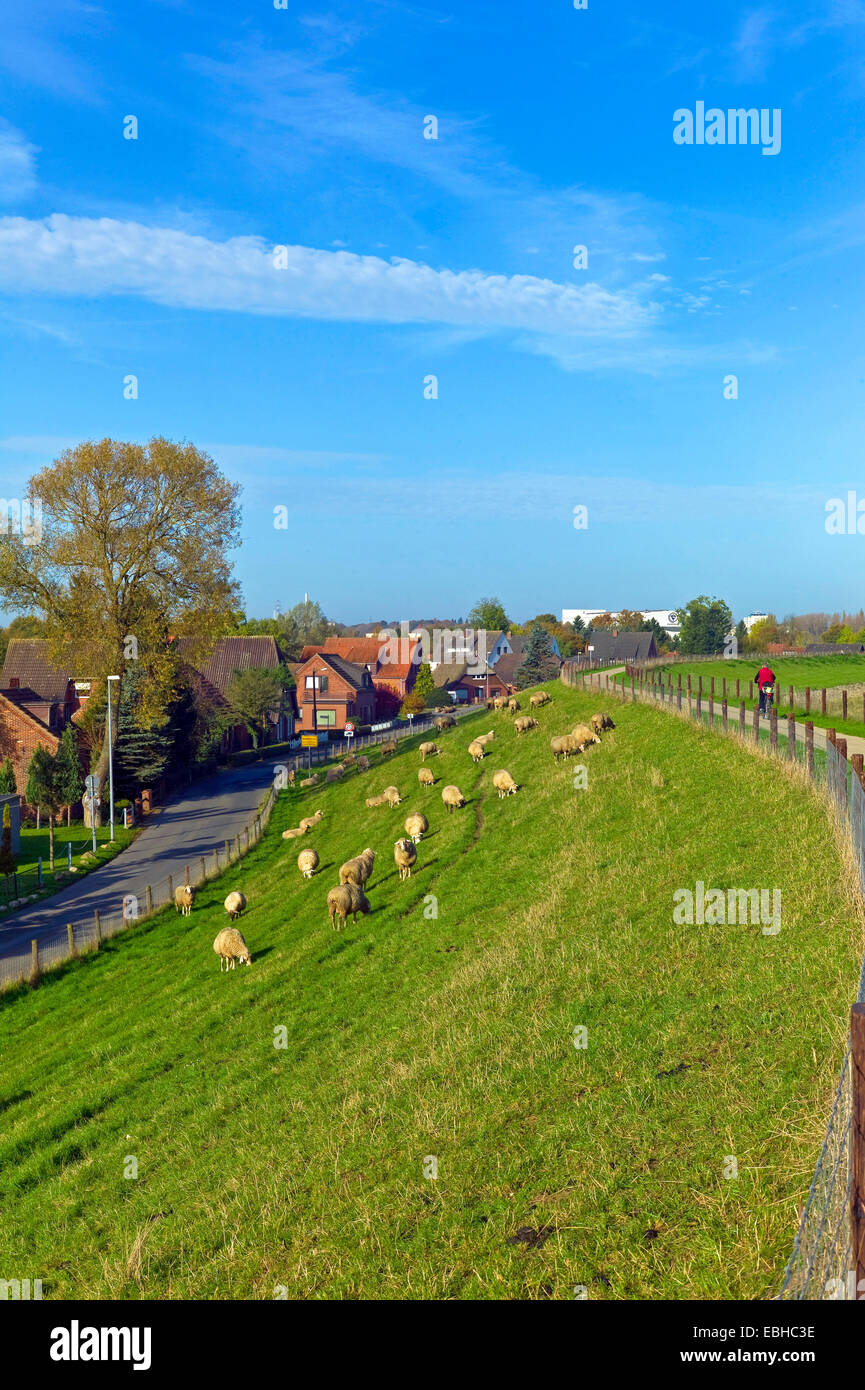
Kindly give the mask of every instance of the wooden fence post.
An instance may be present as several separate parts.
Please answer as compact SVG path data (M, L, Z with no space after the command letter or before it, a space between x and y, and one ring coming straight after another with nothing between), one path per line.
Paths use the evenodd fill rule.
M788 706L790 710L794 710L794 688L791 684L789 688L789 693Z
M710 694L714 697L715 689L715 679L713 675L710 679Z
M726 678L722 678L722 698L726 700L727 694L727 682Z
M863 778L865 778L865 768L862 767L865 762L865 757L861 754L855 753L850 756L849 761L860 783L863 784Z
M827 712L827 693L826 688L821 688L821 715L825 716Z
M683 696L681 681L681 675L679 678L679 683L676 694L677 694L677 708L680 712L682 708L682 694Z
M206 868L205 859L204 855L201 855L200 858L201 882L203 883L206 879Z
M31 983L37 982L40 974L38 940L34 938L31 941Z
M805 713L807 716L810 712L811 704L811 688L806 686L804 691L805 701Z
M739 733L743 739L746 735L746 705L744 699L741 699L739 705Z
M146 909L148 914L151 914L153 910L153 901L152 888L150 884L147 884L145 889L146 895Z
M753 708L752 716L753 732L753 737L756 744L759 740L759 707L755 704Z
M698 690L696 697L696 717L699 722L702 716L701 711L702 696L700 691Z
M727 732L728 728L728 701L727 703L726 695L722 700L722 727L724 732ZM726 687L726 680L724 684Z
M230 861L230 842L227 838L225 841L225 845L226 867Z
M855 1271L855 1290L862 1288L860 1281L865 1279L865 1004L857 1003L852 1006L850 1027L852 1092L851 1099L850 1211L852 1264ZM854 1291L854 1298L860 1295Z
M67 932L69 952L70 957L74 957L77 953L74 936L74 927L72 923L67 923Z
M98 909L94 909L94 924L97 943L101 943L102 938L100 914Z
M172 903L174 899L173 875L168 875L168 902Z
M813 780L814 774L814 726L812 721L805 721L805 763L808 774Z
M710 729L714 727L714 697L710 694L708 701L708 720Z
M749 700L753 699L753 679L749 683L749 691L748 698Z
M848 693L846 689L842 689L842 719L846 722L848 715Z
M831 743L834 745L836 741L836 730L833 728L826 728L826 736L827 742Z
M689 699L689 707L692 687L691 676L692 674L688 673L687 678L687 691Z
M773 703L770 712L770 749L777 754L778 744L777 712Z
M185 884L188 886L190 883L190 869L188 863L185 866Z
M740 679L736 679L736 689L735 693L736 695L736 699L739 700L740 698Z

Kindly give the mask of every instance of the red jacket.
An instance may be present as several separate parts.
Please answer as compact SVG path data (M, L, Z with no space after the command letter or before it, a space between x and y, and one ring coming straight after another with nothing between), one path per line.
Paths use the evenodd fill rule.
M767 685L775 685L775 674L769 667L764 665L757 674L756 682L760 690Z

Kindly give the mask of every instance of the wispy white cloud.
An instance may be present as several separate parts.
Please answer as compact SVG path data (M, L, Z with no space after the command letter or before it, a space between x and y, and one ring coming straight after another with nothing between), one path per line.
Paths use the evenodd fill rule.
M36 148L28 142L22 132L0 117L0 202L16 202L31 193L36 188Z
M765 76L770 57L773 36L772 32L775 16L771 10L761 9L750 12L744 17L737 36L732 45L734 64L734 74L737 80L744 82L759 80Z
M181 231L107 219L87 219L55 214L41 221L9 216L0 220L0 286L10 293L31 292L58 295L132 295L165 305L279 316L365 322L443 324L605 338L633 334L649 327L658 313L657 306L626 291L612 292L594 283L571 285L527 275L496 275L477 270L438 270L406 258L383 258L297 246L286 247L286 266L278 268L271 245L256 237L236 237L221 243Z

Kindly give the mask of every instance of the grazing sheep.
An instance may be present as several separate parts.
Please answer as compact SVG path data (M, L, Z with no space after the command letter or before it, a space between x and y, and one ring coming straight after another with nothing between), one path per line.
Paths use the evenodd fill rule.
M416 812L410 814L404 822L404 826L413 843L419 843L429 828L429 824L427 818L423 813Z
M507 696L496 696L493 700L493 710L499 711L507 708Z
M411 840L403 838L394 843L394 858L398 868L400 880L403 881L411 876L411 870L417 859L417 851L414 844Z
M314 849L305 849L299 853L297 861L298 868L304 878L311 879L314 875L319 863L319 857L317 853Z
M295 786L297 774L295 769L293 768L288 771L287 776L288 785Z
M435 724L437 731L441 732L450 727L455 727L456 720L453 714L447 714L436 717Z
M521 707L518 700L514 695L508 699L508 703L507 707L509 712L512 714L518 713Z
M397 740L389 740L381 744L381 754L382 758L395 754L397 750Z
M345 925L348 915L353 913L353 919L356 923L357 913L370 914L371 906L361 887L353 883L347 883L337 887L331 888L326 896L330 923L335 930L339 930L339 919Z
M419 750L422 762L427 756L431 756L439 753L439 750L437 746L434 742L423 742L420 746Z
M550 745L556 764L562 755L566 760L571 754L581 751L578 742L571 734L553 737L550 741Z
M489 731L488 733L476 736L474 741L482 745L495 740L495 731Z
M475 740L469 745L468 752L475 763L479 762L485 755L485 745L478 740Z
M383 795L388 804L393 808L400 804L402 799L398 789L394 786L390 786L384 789Z
M289 839L302 837L306 832L298 827L296 828L288 829L282 832L282 838Z
M375 852L368 846L361 854L343 864L339 872L339 884L353 883L362 888L371 876L375 858Z
M424 767L422 767L418 772L418 781L423 786L430 786L435 784L435 777L432 771Z
M447 785L442 792L442 799L449 814L454 809L465 806L466 800L458 787L454 785Z
M232 891L225 900L224 906L231 920L235 920L245 909L247 905L247 901L244 894L239 891Z
M518 718L514 722L514 728L518 736L535 728L539 728L539 721L527 716Z
M304 833L318 825L323 817L324 813L320 808L313 816L302 819L299 824L299 828Z
M588 746L593 743L601 743L600 736L591 728L585 724L577 724L571 732L571 737L575 740L578 745L577 751L581 752Z
M359 771L365 771L369 770L370 764L369 759L364 755L358 755L356 764Z
M345 768L341 765L336 765L336 766L327 770L325 776L325 782L329 783L340 780L344 774Z
M486 699L486 709L491 712L494 708L494 699L491 697Z
M493 785L498 791L500 800L511 794L516 794L518 787L511 774L506 770L499 770L494 774L493 781Z
M234 969L237 961L241 964L251 965L251 958L249 950L242 935L236 928L223 928L214 939L213 948L220 959L220 971Z
M615 729L616 726L608 714L604 713L602 715L602 727L604 730Z
M181 885L175 889L174 898L176 911L180 912L184 917L190 915L194 902L197 889L191 885Z
M550 695L545 691L541 691L530 694L530 708L540 707L552 702Z
M343 768L350 768L356 765L357 761L357 755L349 753L344 756L341 764Z

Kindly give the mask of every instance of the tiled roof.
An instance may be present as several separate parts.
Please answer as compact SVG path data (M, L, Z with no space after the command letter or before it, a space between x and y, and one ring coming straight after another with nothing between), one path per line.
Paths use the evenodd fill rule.
M323 644L305 646L300 654L302 663L317 654L332 654L352 663L367 665L374 669L380 659L380 653L385 650L387 639L382 640L378 638L330 637Z
M275 638L271 635L254 636L229 636L218 638L208 658L203 661L191 659L195 648L195 638L180 638L179 649L201 673L207 682L224 694L235 671L257 668L276 669L280 663L278 648Z
M70 674L51 664L48 659L48 644L45 638L14 638L10 640L0 680L0 686L5 690L11 688L12 680L17 680L19 688L30 688L39 698L51 701L64 701Z

